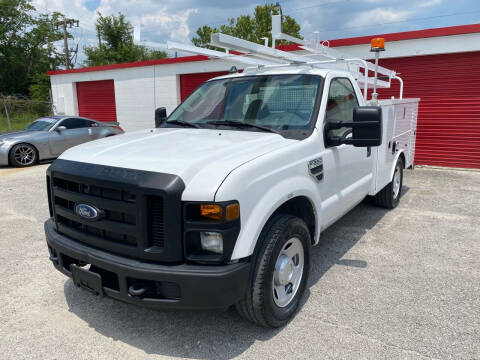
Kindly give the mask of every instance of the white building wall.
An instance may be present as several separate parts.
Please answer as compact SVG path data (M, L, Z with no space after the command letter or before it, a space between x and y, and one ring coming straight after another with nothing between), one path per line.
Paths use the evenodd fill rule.
M66 77L66 75L60 75L51 77L52 91L53 103L56 114L71 114L78 115L78 110L76 98L76 91L75 84L72 84L71 80Z
M477 51L480 51L480 33L467 34L435 37L385 42L386 51L380 54L380 58L392 58L414 56L442 54ZM358 45L344 46L335 47L335 49L363 59L374 59L374 53L370 52L370 48L369 44L362 44Z
M116 106L117 120L126 131L130 131L150 127L153 122L153 111L155 102L154 91L154 70L152 66L140 67L91 72L64 74L51 76L52 92L56 112L75 115L79 115L76 93L76 83L85 81L114 80L115 98Z
M122 69L115 70L114 78L115 96L117 116L117 120L125 131L131 131L151 127L154 122L153 110L155 107L155 100L154 89L155 85L154 78L154 70L153 66L145 67Z

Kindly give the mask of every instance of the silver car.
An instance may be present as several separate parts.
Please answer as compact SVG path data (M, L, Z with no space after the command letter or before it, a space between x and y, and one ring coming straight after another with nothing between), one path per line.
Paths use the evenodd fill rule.
M11 165L21 167L30 166L38 162L48 161L57 157L65 150L76 145L93 140L124 133L117 123L113 123L101 122L76 116L52 116L37 119L23 130L4 134L0 134L0 165Z

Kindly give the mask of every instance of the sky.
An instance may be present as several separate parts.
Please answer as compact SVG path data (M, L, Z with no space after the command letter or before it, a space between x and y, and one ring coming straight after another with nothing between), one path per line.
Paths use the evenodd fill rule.
M432 28L467 24L480 23L480 0L290 0L284 0L280 2L284 14L293 17L300 24L302 36L307 39L315 38L314 32L318 31L322 40ZM275 1L254 0L231 1L225 0L31 0L39 13L59 11L72 18L80 20L80 27L71 29L75 39L71 41L70 47L75 47L78 43L79 51L78 64L84 59L82 52L83 46L96 44L95 22L99 11L104 15L123 13L132 24L141 28L141 40L153 46L164 43L168 40L189 43L197 28L204 25L219 26L231 18L246 14L252 14L255 6Z

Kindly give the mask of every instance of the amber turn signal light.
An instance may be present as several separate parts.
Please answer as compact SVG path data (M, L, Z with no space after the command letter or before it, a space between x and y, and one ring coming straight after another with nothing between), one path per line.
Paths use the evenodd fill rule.
M205 218L217 221L222 221L223 215L223 210L221 206L220 205L212 204L201 204L200 207L200 215Z
M239 218L240 214L239 205L238 203L234 203L226 206L226 213L225 217L226 221L231 221L236 219Z

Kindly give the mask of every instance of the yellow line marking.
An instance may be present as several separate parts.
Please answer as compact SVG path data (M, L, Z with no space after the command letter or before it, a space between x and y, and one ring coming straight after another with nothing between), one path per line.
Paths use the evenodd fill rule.
M0 170L0 177L6 176L20 172L30 169L28 168L13 168L15 169Z

